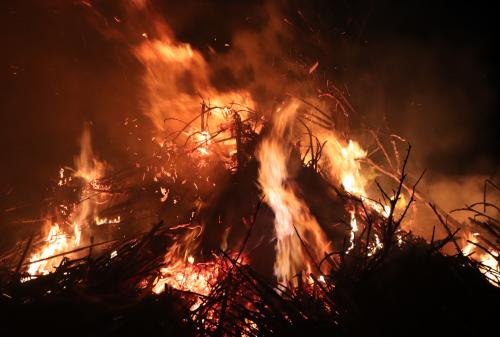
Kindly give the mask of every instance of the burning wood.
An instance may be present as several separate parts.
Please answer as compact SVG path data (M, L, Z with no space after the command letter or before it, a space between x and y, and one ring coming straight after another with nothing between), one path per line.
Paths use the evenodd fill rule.
M402 138L391 134L384 142L376 131L367 132L376 145L374 150L349 133L348 118L355 111L346 97L348 92L329 84L327 91L284 92L270 111L263 112L250 90L220 90L211 82L209 64L201 52L176 40L165 24L155 17L150 32L140 32L131 49L136 60L143 66L147 106L145 114L154 128L150 156L133 155L133 163L114 168L95 157L89 127L84 128L80 143L80 153L73 166L60 169L54 199L41 237L33 236L3 256L0 277L0 303L8 313L6 326L15 329L24 318L37 322L46 318L45 310L60 302L72 308L67 313L58 311L61 327L71 326L77 321L85 322L76 335L121 335L145 323L149 332L167 335L261 336L346 335L367 335L373 328L376 335L390 335L390 328L411 329L427 308L432 314L428 322L440 324L449 335L471 326L464 321L452 328L460 306L478 322L481 315L471 310L486 303L468 294L471 289L488 298L498 299L499 282L499 220L486 210L499 208L486 200L460 210L473 215L461 238L456 235L460 229L436 205L430 205L448 234L445 238L425 240L414 235L404 221L416 212L414 203L430 204L416 189L423 175L415 179L407 173L411 146ZM134 1L126 11L148 11L146 1ZM318 72L318 61L303 72L314 77ZM124 127L137 127L137 119L125 119ZM455 256L446 251L450 242L457 248ZM391 178L393 184L382 184L377 178ZM404 146L408 149L405 157L398 152ZM373 158L376 152L384 159L380 162ZM430 323L417 326L421 329L433 327ZM462 304L456 296L466 293Z
M460 245L452 233L443 240L426 243L401 229L401 223L414 201L415 185L412 194L403 200L408 155L404 160L397 189L390 195L381 188L383 202L365 195L364 183L358 186L356 178L362 173L355 157L351 157L352 141L343 147L337 142L338 157L317 155L314 166L304 153L292 154L301 149L293 146L293 116L299 109L293 99L281 116L263 136L254 133L240 144L246 153L257 152L246 165L256 160L260 162L258 172L247 177L259 182L261 198L271 208L274 217L265 221L267 227L274 222L276 239L274 266L275 281L270 275L262 275L252 269L251 249L255 242L249 238L256 235L256 221L263 206L257 206L244 239L228 240L232 227L225 231L225 251L215 250L206 255L201 254L204 248L203 237L222 222L220 214L217 223L199 223L203 207L193 210L186 225L168 225L161 223L146 233L128 239L88 245L80 240L90 233L81 233L100 216L85 207L86 216L82 218L81 202L68 208L68 220L78 216L86 227L75 227L75 232L64 231L54 222L41 246L16 268L3 270L1 287L4 305L22 308L28 303L40 303L55 297L89 305L85 296L125 296L126 302L113 304L117 311L129 301L146 301L150 298L177 303L181 308L171 309L182 314L181 318L166 318L172 329L188 329L191 334L241 336L288 335L307 330L357 333L362 331L350 324L358 315L355 308L361 296L364 284L380 273L386 273L389 265L412 261L411 255L416 254L430 263L455 269L459 274L478 273L470 282L486 292L493 292L477 271L482 270L491 283L498 285L498 257L479 243L479 234L472 235ZM341 238L333 236L307 206L307 191L301 187L308 182L304 170L333 189L344 205L346 227ZM155 175L158 184L165 184L164 175L168 178L170 191L186 186L182 172L174 170ZM464 249L457 256L446 258L438 252L451 240ZM183 148L169 148L170 159L190 153L191 145L186 143ZM322 174L322 162L329 166L332 162L343 168L333 179L331 166ZM86 182L83 189L92 196L92 189L101 190L103 185ZM95 221L96 227L109 226L121 223L121 215L119 220ZM237 176L244 168L239 166L235 169L223 166L228 176ZM205 155L187 156L194 168ZM200 187L187 189L199 198L203 197ZM115 190L119 180L115 177L107 190ZM78 288L86 294L83 298L74 291ZM495 233L494 225L481 224ZM163 199L167 192L156 201L163 205ZM352 155L366 156L356 150ZM77 253L89 253L78 259ZM74 249L84 245L83 250Z

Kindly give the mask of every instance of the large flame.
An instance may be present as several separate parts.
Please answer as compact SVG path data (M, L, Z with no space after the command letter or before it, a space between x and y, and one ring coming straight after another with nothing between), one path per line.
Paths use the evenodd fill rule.
M245 91L219 92L210 84L209 75L209 67L200 52L193 50L189 44L176 42L164 32L159 39L146 38L142 44L135 50L135 54L145 67L145 74L144 81L147 88L149 106L146 112L160 131L170 128L170 123L165 122L166 118L173 117L187 122L201 112L200 97L209 100L211 106L223 107L220 109L214 109L213 114L215 118L212 125L216 127L224 121L222 108L236 102L242 106L253 107L253 103L249 94Z
M305 203L297 194L296 187L289 174L288 166L291 152L291 134L298 108L298 102L292 102L275 112L271 133L263 140L257 153L257 157L260 162L259 183L265 196L265 200L273 210L275 215L276 253L276 258L274 266L274 272L279 282L285 283L289 282L299 273L311 270L314 263L319 261L328 250L329 244L321 228Z
M134 53L145 69L144 80L148 104L144 114L149 117L158 131L155 138L162 146L165 142L190 140L193 144L193 150L201 156L207 156L213 153L212 148L227 162L236 151L236 142L231 124L236 115L243 120L247 119L250 111L254 108L254 103L249 93L243 90L225 91L219 91L210 83L210 68L203 56L199 51L192 49L189 44L177 42L167 27L161 24L156 24L156 37L145 36L144 41L134 49Z

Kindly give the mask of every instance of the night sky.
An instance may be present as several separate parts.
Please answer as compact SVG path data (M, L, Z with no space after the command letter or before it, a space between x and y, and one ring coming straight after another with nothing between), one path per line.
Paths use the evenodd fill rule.
M391 131L408 139L414 147L416 166L429 169L430 176L497 176L499 171L498 46L496 13L487 1L317 1L276 1L275 5L290 23L294 38L284 44L309 65L319 60L318 74L348 86L351 100L357 111L376 126L384 115ZM109 39L96 29L88 7L78 1L6 1L0 1L0 129L1 152L0 180L0 228L10 228L11 220L39 216L40 201L47 196L47 187L56 179L59 167L72 164L73 157L78 151L78 140L84 122L92 122L96 148L100 157L112 163L124 161L126 140L122 126L124 117L141 115L141 67L122 43ZM169 23L178 39L192 44L206 54L208 44L220 54L228 52L224 46L240 31L259 32L267 19L265 1L153 1L160 15ZM120 7L117 1L95 1L96 6L108 19ZM16 211L6 211L12 207L22 207Z

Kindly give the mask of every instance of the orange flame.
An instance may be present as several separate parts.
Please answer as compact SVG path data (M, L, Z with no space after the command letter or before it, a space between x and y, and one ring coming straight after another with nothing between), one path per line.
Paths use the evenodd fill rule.
M489 281L491 283L496 286L498 286L500 282L500 266L498 261L499 253L498 251L494 250L488 253L479 249L475 244L479 242L478 238L480 233L469 233L465 239L466 244L462 247L462 254L471 258L480 264L479 268L483 273Z
M73 206L69 214L65 212L67 218L64 222L65 226L55 223L47 222L46 225L49 229L43 244L37 251L30 256L29 260L31 263L27 269L27 273L33 276L39 274L47 274L53 271L60 263L64 256L56 258L49 258L55 255L60 254L79 247L82 243L82 239L84 228L88 228L89 222L95 219L99 219L97 215L97 206L94 199L88 196L89 192L98 189L106 189L107 187L99 183L99 179L105 174L105 164L97 159L94 155L91 144L91 138L89 129L85 128L82 134L80 143L81 149L79 156L74 158L76 170L72 176L84 179L85 184L80 193L80 202ZM62 186L71 179L64 178L64 171L62 168L59 173L59 186ZM71 209L65 205L62 205L66 209ZM35 262L46 258L47 260ZM105 219L108 222L112 221Z
M192 49L189 44L175 41L167 28L157 25L157 39L147 38L134 50L135 55L145 68L144 82L147 89L147 98L149 105L145 113L151 120L160 133L171 132L176 136L181 129L188 139L193 134L194 147L199 156L207 156L210 152L211 143L221 143L225 148L218 147L218 152L228 158L235 152L236 143L231 134L230 121L236 110L242 119L247 119L248 111L254 107L254 103L249 93L245 91L236 91L220 92L210 84L210 75L209 66L199 51ZM154 139L161 144L165 143L160 134ZM199 128L194 122L199 119Z
M275 113L273 121L273 128L271 134L263 140L257 152L257 157L260 162L259 182L266 201L273 210L275 215L276 253L276 258L274 266L274 272L280 283L290 283L296 274L311 269L311 258L318 262L329 248L329 244L321 228L305 203L298 197L294 183L290 179L287 164L291 153L288 142L293 124L297 111L298 103L294 101ZM305 255L303 244L308 245L311 250L312 258Z
M55 224L50 225L50 229L48 234L45 240L45 247L38 252L33 254L30 258L30 262L34 262L30 264L27 271L29 275L41 274L45 275L52 271L61 261L55 261L54 259L37 262L36 261L48 258L56 254L63 252L68 249L71 244L68 240L67 236L61 229L57 223L53 223Z
M157 294L163 292L166 286L182 291L205 296L209 294L212 288L215 284L218 278L220 271L220 267L216 261L212 261L205 263L195 263L194 258L190 255L186 261L179 261L169 264L160 270L161 274L155 281L155 284L152 291ZM200 298L191 306L191 310L195 310L201 303Z
M329 176L339 181L347 192L354 194L358 196L366 195L365 187L367 183L367 179L362 175L359 159L362 159L366 157L367 153L357 142L350 140L348 141L347 145L342 145L338 138L333 134L324 135L323 133L321 140L326 142L324 149L325 158L329 161L325 165L328 169Z

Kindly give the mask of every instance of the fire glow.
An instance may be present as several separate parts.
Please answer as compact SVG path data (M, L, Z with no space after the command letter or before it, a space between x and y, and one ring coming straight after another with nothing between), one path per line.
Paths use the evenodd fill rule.
M53 271L59 264L65 255L61 254L80 247L84 243L82 236L84 229L89 227L89 222L95 215L97 220L102 221L96 215L96 204L95 199L87 195L97 189L107 189L97 181L103 177L105 172L104 163L95 158L92 149L90 131L86 128L83 132L80 143L81 149L80 155L75 158L75 165L76 169L73 175L68 178L64 178L64 169L60 169L60 179L57 186L63 186L68 182L80 177L83 181L83 186L80 193L81 203L66 205L61 205L63 220L63 224L53 223L49 220L45 225L48 229L48 233L42 245L29 259L31 263L26 271L30 276L45 275ZM63 255L58 258L50 258L59 254ZM119 220L119 218L115 218L114 221Z
M262 138L253 157L259 162L258 182L264 202L273 210L275 251L274 274L280 284L297 284L297 274L314 275L324 283L326 270L316 268L315 263L334 250L342 247L334 247L303 198L299 187L295 182L293 167L316 160L319 171L334 185L359 199L380 217L389 218L395 210L389 204L392 199L380 203L368 193L367 186L374 183L374 177L366 174L360 164L369 154L356 140L340 136L334 129L326 130L304 118L315 114L314 109L293 97L288 97L268 116L258 115L251 94L245 90L219 91L211 84L209 66L203 55L188 44L176 41L166 27L158 25L155 38L145 33L141 43L133 47L134 55L144 67L144 78L148 107L145 113L155 127L153 141L161 150L186 146L184 155L196 161L198 167L203 168L212 157L223 163L226 169L231 170L237 165L238 140L235 136L242 123L248 123ZM61 263L64 253L88 244L91 225L103 226L123 223L122 215L99 217L99 208L106 205L109 186L101 182L106 174L106 164L95 157L91 145L90 131L85 128L81 140L81 153L75 160L75 170L68 176L66 168L59 171L58 186L64 186L78 179L84 181L80 193L81 203L68 205L69 211L63 222L46 222L48 231L41 245L27 258L30 262L26 271L30 276L49 274ZM166 287L207 296L219 277L220 268L217 261L195 261L198 240L204 230L200 230L195 236L191 231L171 247L165 257L165 266L159 269L151 291L156 294L163 292ZM161 202L175 207L179 200L169 188L160 185L159 179L167 177L177 182L178 173L175 167L160 167L153 179ZM476 250L472 243L466 243L462 251L487 267L485 273L489 279L494 279L499 270L497 251L490 254ZM355 249L357 235L365 230L364 217L357 206L346 210L350 227L347 254ZM309 143L301 120L306 120L305 127L315 135L319 144L323 144L321 158L315 158L312 145L306 149L297 144ZM176 84L185 73L189 74L194 94L181 90ZM375 244L369 247L369 257L383 248L383 243L378 235L374 234ZM398 211L408 205L405 196L401 195L397 203ZM200 207L193 206L193 219ZM307 97L314 102L320 101L317 96ZM115 259L119 254L115 249L111 255ZM308 73L314 72L318 66L317 62ZM477 238L472 236L471 241L477 244ZM201 180L210 181L208 175Z

